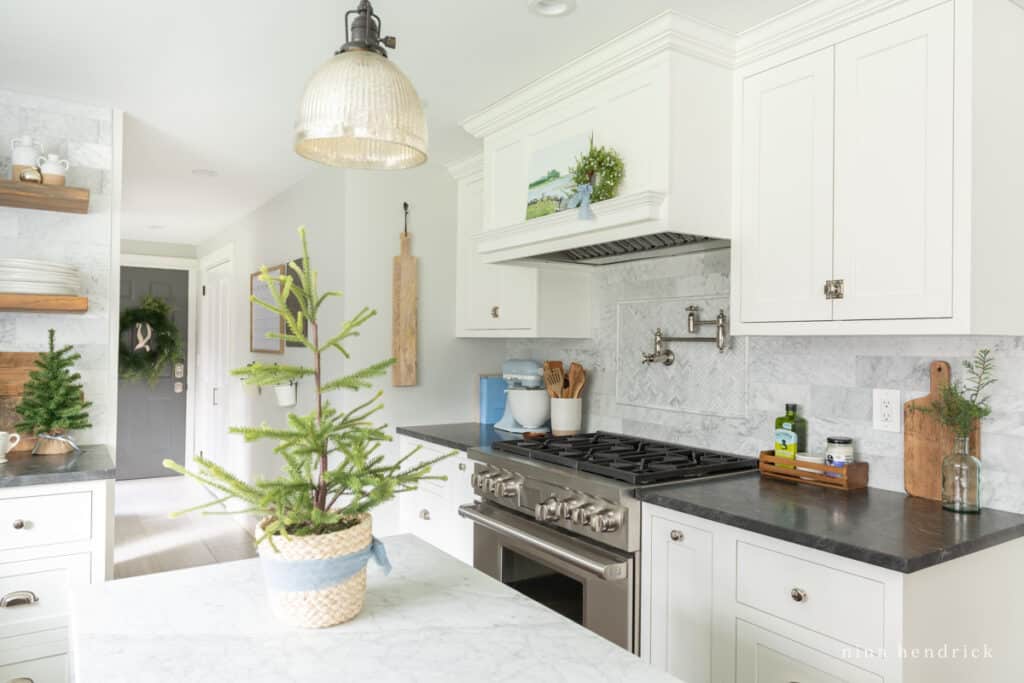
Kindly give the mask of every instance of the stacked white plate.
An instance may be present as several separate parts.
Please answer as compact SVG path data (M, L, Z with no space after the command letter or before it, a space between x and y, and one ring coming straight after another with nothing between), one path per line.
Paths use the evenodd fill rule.
M81 287L78 269L72 266L41 260L10 258L0 258L0 292L7 293L73 295L78 295Z

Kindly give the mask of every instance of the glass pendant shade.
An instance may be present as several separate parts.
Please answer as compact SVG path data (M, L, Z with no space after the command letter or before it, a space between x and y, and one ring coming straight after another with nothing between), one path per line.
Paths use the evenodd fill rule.
M428 135L425 117L419 97L409 79L385 57L371 50L348 50L336 55L320 67L308 81L301 102L295 130L295 151L305 158L332 166L368 169L403 169L423 164L427 158Z

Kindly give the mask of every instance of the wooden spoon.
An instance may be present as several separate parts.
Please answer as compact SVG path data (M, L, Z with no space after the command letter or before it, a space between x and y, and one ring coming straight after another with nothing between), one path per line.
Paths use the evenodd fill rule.
M564 395L567 398L580 398L584 386L586 381L586 376L584 368L580 364L573 362L570 366L568 374L568 388Z

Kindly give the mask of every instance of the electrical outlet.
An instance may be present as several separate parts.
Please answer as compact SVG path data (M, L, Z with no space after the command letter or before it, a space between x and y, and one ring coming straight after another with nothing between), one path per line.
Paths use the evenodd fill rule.
M902 405L899 390L884 389L873 389L873 428L877 430L895 432L901 432Z

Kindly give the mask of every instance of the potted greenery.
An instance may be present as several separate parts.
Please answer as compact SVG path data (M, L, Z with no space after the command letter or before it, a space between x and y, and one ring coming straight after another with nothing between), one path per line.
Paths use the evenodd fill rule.
M292 274L272 275L262 266L260 279L268 285L272 301L252 300L285 319L287 332L269 336L303 344L312 356L312 366L270 365L258 362L232 372L251 385L271 386L307 378L313 382L315 406L309 415L288 414L288 427L231 427L231 432L243 435L246 441L269 439L277 441L274 451L284 459L280 478L247 483L207 458L193 457L194 472L166 459L164 466L190 476L224 495L215 500L174 515L219 505L233 499L244 502L241 512L260 516L255 535L275 615L288 623L305 627L328 627L354 618L362 608L366 582L366 565L371 556L388 569L382 544L372 537L371 509L402 492L414 489L420 480L444 478L430 475L431 466L446 456L407 466L415 451L390 463L377 449L391 438L370 418L382 408L380 393L348 410L336 408L324 395L337 390L356 391L371 387L371 380L384 374L394 361L389 359L339 378L327 379L322 375L322 356L329 351L349 357L344 345L377 312L364 308L332 335L321 334L319 315L323 304L340 293L318 291L316 272L312 270L304 229L300 228L304 262L288 264ZM291 297L298 302L298 312L292 315L286 302Z
M71 437L71 431L91 427L87 410L92 404L84 399L81 375L73 370L74 363L82 357L69 345L56 349L55 331L51 328L48 332L49 350L40 354L35 363L37 369L31 372L16 410L21 419L15 428L17 432L32 434L36 439L32 454L45 455L70 453L77 450L77 446Z
M993 375L994 363L989 349L980 349L972 360L964 361L963 366L967 376L966 380L956 380L942 387L940 395L931 405L917 410L933 415L953 432L955 439L953 451L944 458L942 464L942 504L947 509L958 512L980 512L981 464L979 459L970 453L970 436L977 423L992 414L987 391L996 381Z

